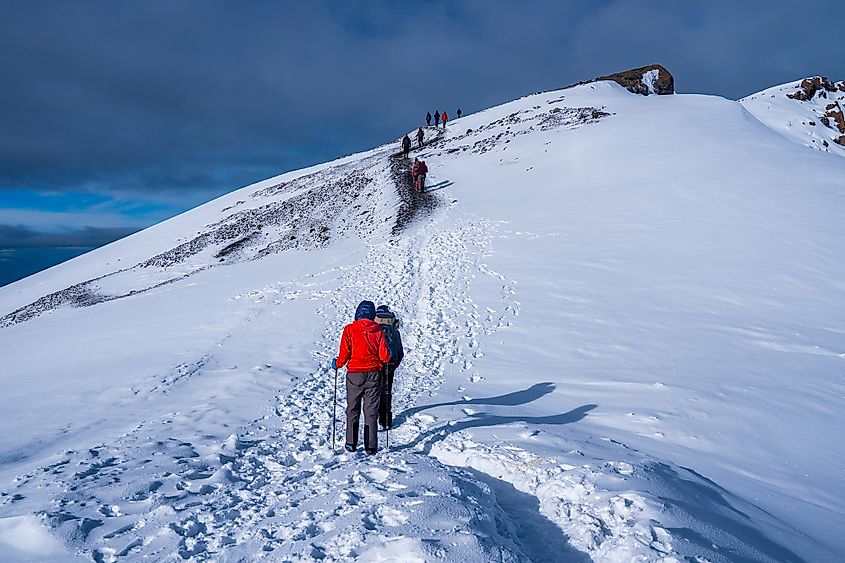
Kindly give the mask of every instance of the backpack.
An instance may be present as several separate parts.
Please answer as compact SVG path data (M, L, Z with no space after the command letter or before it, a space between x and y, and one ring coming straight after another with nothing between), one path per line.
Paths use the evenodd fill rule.
M389 363L393 365L398 365L401 361L404 355L403 347L401 341L401 337L397 329L391 325L378 325L381 327L386 339L389 353L391 358Z

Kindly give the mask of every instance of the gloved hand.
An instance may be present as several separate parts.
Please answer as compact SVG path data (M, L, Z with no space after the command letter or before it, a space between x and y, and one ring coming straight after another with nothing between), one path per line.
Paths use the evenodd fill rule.
M336 370L338 369L337 362L337 358L333 358L332 363L332 369Z

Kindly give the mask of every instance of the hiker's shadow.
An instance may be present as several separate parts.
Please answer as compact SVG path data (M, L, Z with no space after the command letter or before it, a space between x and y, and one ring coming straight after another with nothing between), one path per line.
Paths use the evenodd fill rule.
M402 424L419 412L430 409L451 406L476 405L516 406L528 403L538 399L553 392L555 388L554 384L547 382L535 384L526 389L494 397L471 399L423 405L407 409L394 417L394 426L398 426Z
M424 452L429 453L433 445L453 433L473 428L505 425L519 422L536 425L562 425L579 421L598 405L587 404L563 413L545 416L527 416L523 415L507 416L494 415L486 413L476 413L468 415L468 419L439 426L421 434L414 440L396 449L416 448L420 444L425 444ZM508 406L518 406L534 401L552 392L555 388L552 383L545 382L533 385L527 389L495 397L446 402L414 407L399 414L394 421L395 426L407 422L410 417L423 410L448 406L475 405Z
M470 420L465 420L451 424L446 424L432 429L419 435L415 440L397 449L415 448L420 444L425 444L424 452L428 454L434 444L457 432L473 428L506 425L519 422L535 425L561 425L580 421L586 416L588 412L596 408L596 404L587 404L560 414L545 416L501 416L484 413L476 413L469 416Z

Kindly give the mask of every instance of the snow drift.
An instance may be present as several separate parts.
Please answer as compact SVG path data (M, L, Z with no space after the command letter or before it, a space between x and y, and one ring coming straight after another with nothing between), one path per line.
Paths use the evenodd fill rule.
M430 143L413 153L428 162L430 193L413 196L395 143L247 187L121 241L0 289L0 353L4 361L0 409L0 542L12 560L33 557L90 560L236 560L657 561L832 561L845 550L838 528L843 516L843 350L845 160L800 146L754 104L763 94L738 102L702 95L638 96L610 81L529 96L425 131ZM332 359L341 330L361 298L386 303L401 314L407 357L397 374L391 447L373 458L331 452Z

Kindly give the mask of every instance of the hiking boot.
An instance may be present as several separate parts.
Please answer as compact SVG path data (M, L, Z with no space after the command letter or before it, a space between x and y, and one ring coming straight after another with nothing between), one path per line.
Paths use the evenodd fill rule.
M356 445L350 444L345 444L345 450L348 452L353 453L356 451L357 447Z
M374 455L377 453L377 449L375 449L369 448L371 449L367 449L366 452L369 455Z

